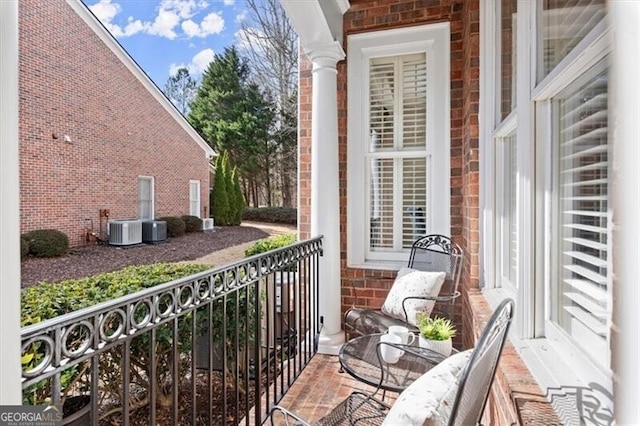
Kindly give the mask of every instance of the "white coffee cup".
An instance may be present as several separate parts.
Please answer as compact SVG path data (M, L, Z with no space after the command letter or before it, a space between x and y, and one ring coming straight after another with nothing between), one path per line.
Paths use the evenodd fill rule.
M380 336L380 342L382 342L380 346L380 352L383 360L388 363L392 364L398 362L398 361L404 352L400 349L394 347L384 343L401 344L401 337L395 334L386 333Z
M399 336L401 339L401 344L406 345L411 345L415 341L416 337L414 333L409 331L408 327L400 326L390 326L388 329L388 334L393 334Z

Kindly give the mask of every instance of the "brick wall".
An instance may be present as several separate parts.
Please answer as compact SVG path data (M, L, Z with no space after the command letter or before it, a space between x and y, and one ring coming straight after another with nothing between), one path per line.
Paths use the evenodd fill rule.
M137 176L142 175L155 177L155 216L189 214L189 179L201 180L201 216L208 215L208 162L202 149L143 86L140 82L69 6L64 0L25 0L20 2L20 153L21 205L21 232L46 228L58 229L68 234L71 245L79 245L85 242L85 225L91 223L96 231L100 226L99 209L109 209L111 219L135 218L138 214L137 191ZM69 135L71 142L64 142L63 135Z

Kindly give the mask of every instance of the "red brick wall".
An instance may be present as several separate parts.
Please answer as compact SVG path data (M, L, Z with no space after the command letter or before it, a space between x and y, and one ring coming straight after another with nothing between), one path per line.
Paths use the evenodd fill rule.
M93 221L94 230L100 226L99 209L109 209L111 219L137 218L137 176L142 175L153 176L155 180L155 216L189 214L189 179L201 180L201 215L208 214L208 161L203 150L142 85L139 81L71 8L62 0L25 0L20 3L20 151L21 207L21 232L37 229L54 228L66 232L72 245L83 244L86 219ZM70 135L71 143L63 141L63 135Z

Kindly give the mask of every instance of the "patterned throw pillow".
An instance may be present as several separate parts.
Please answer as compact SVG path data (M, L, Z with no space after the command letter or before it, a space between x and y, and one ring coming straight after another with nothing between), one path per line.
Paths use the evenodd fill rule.
M420 425L436 426L447 425L452 406L456 396L459 380L469 360L473 350L471 349L451 356L420 377L405 390L401 393L384 420L383 425L390 426L400 425L405 426Z
M437 297L444 282L446 274L445 272L431 272L414 270L408 273L403 268L399 273L381 309L383 313L389 316L406 321L417 327L416 314L419 312L424 312L429 316L434 306L434 301L430 300L410 299L405 304L407 315L405 319L402 301L407 297Z

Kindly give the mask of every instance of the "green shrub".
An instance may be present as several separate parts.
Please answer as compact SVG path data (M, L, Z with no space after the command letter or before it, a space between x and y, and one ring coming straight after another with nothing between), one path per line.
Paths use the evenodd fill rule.
M297 240L297 234L283 234L281 235L277 235L256 241L255 243L245 250L245 256L247 257L255 255L279 248L285 247L289 245L294 244Z
M23 290L21 301L21 323L23 327L88 307L164 283L198 273L210 269L209 265L188 264L182 263L168 264L159 264L131 266L118 271L99 274L88 278L67 280L57 283L41 283ZM63 371L60 377L62 394L90 385L90 361L86 361ZM148 360L149 344L148 333L131 340L129 352L131 359L131 368L142 377L149 377L151 373L145 365ZM120 346L101 354L99 361L99 370L104 374L111 374L120 378L123 354ZM156 353L159 358L159 365L171 365L172 327L158 327ZM50 387L45 379L23 390L23 403L32 405L45 403L51 396ZM23 368L30 369L39 364L47 353L41 344L33 344L23 349L22 358ZM189 351L191 321L186 316L180 323L179 336L185 336L179 343L181 351ZM153 385L147 381L143 384L147 390L158 389L158 398L165 398L162 385L168 373L159 366L157 372L158 383ZM121 382L105 380L101 389L108 396L116 397L121 391ZM66 339L83 339L83 333L71 335Z
M202 221L199 217L195 216L187 215L183 215L181 218L185 224L185 232L187 233L198 232L202 231L203 226L202 225Z
M239 178L239 173L236 167L232 172L233 204L233 225L240 225L242 220L243 213L246 206L243 193L240 185Z
M81 279L71 279L55 283L49 283L45 282L23 289L21 303L22 326L36 323L122 296L212 268L210 265L179 263L172 264L166 263L130 266L114 272L104 273Z
M242 220L252 221L274 223L282 223L296 225L297 223L297 209L284 207L262 207L260 208L246 208L243 213Z
M69 241L67 236L63 232L53 229L44 229L42 230L35 230L27 233L23 236L27 240L30 254L36 257L53 257L60 256L66 253L69 247Z
M29 253L29 241L24 237L26 236L22 236L21 235L20 240L21 259L24 259Z
M162 217L156 220L165 221L167 224L167 236L171 238L175 237L179 237L184 235L186 230L186 225L184 221L179 217L174 217Z
M216 169L214 179L213 191L211 195L211 207L212 215L216 224L220 226L225 226L229 225L230 210L229 195L227 192L227 177L225 168L225 164L229 164L225 160L227 154L223 151L222 155L219 155L216 162Z

